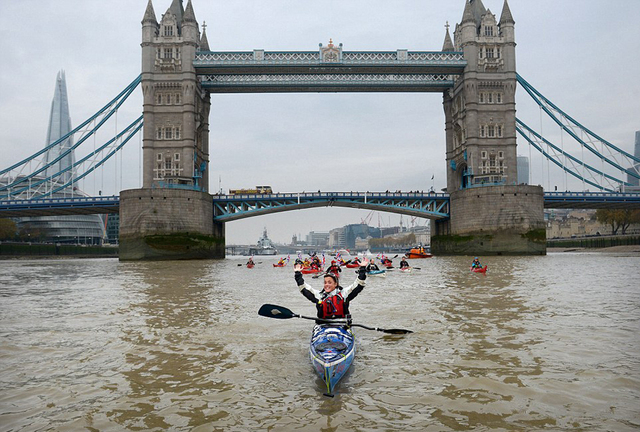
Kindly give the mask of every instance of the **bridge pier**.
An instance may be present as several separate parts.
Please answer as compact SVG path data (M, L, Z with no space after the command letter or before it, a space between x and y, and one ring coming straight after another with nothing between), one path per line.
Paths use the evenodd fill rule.
M144 188L122 191L120 195L120 237L119 260L170 260L225 258L225 239L224 224L213 221L213 204L211 195L205 192L179 189Z
M537 186L519 185L506 186L502 185L472 188L455 191L450 194L450 220L436 222L435 234L431 240L431 251L437 255L546 255L546 232L544 220L544 199L542 187Z

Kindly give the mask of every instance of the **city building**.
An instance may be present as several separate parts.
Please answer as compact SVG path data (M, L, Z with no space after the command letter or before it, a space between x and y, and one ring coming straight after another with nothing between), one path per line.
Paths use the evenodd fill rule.
M105 228L102 218L98 215L71 215L69 216L50 216L17 218L16 222L19 229L26 229L41 233L41 237L46 241L62 243L102 244L105 237ZM55 89L51 107L49 123L45 147L59 140L72 130L68 102L66 82L64 72L60 71L57 76ZM53 164L46 170L46 176L51 178L52 186L63 185L72 179L73 169L58 175L63 170L73 166L75 159L74 151L67 152L73 145L72 136L46 151L45 162ZM84 196L85 194L75 187L67 187L50 196L57 197Z
M526 156L517 156L517 184L529 184L529 158Z
M634 153L633 153L636 158L640 159L640 131L635 131L635 140ZM629 174L627 174L627 182L636 187L640 186L640 179L636 178ZM640 163L634 163L635 173L640 173Z
M318 232L312 231L307 234L306 239L306 244L310 246L327 246L329 242L329 238L330 236L329 232Z

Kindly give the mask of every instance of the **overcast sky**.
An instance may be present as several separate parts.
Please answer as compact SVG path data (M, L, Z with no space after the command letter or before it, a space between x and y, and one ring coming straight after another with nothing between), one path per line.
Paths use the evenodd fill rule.
M210 119L211 142L210 192L268 184L276 191L423 190L446 187L444 120L441 94L336 94L301 94L213 95ZM65 69L73 127L88 118L115 96L140 73L141 22L148 0L1 0L0 9L0 168L4 168L43 148L57 71ZM632 153L635 130L640 130L640 1L509 0L516 25L518 73L572 117L616 145ZM332 40L348 51L393 51L397 49L434 52L442 48L447 20L453 28L462 16L465 0L326 0L319 3L295 0L191 0L200 26L206 20L209 44L212 51L249 51L255 49L282 51L312 51ZM227 243L255 243L266 226L273 241L289 242L294 234L323 231L369 218L371 226L398 225L399 215L333 208L296 211L227 223ZM83 186L88 193L114 194L118 190L140 187L138 140L133 140L120 161ZM521 88L517 94L517 117L548 136L558 136ZM565 176L548 168L532 153L533 184L564 188ZM120 128L142 113L140 89L117 114ZM152 0L158 21L172 0ZM504 0L483 0L485 6L499 17ZM529 156L527 144L519 138L518 154ZM581 185L567 181L569 190L579 190ZM428 222L420 218L413 223L423 225Z

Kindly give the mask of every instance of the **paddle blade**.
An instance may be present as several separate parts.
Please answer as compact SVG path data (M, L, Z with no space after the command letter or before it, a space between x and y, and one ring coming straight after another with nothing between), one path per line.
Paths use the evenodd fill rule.
M413 333L413 331L404 329L380 329L382 332L390 334L404 334Z
M294 318L295 316L292 311L284 307L270 304L263 304L257 313L261 316L279 319L285 319Z

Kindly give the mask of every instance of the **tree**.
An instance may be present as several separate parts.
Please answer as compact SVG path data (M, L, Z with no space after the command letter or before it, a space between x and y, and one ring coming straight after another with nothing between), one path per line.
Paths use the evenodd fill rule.
M0 240L13 240L17 233L17 226L15 222L10 219L4 218L0 220Z
M605 209L600 209L596 211L596 220L604 224L610 225L612 230L611 234L613 235L617 234L618 230L621 230L621 234L624 235L629 226L634 223L640 223L640 210L620 209L611 210Z

